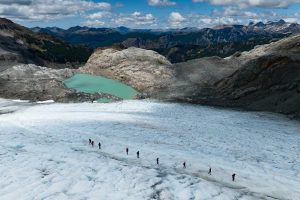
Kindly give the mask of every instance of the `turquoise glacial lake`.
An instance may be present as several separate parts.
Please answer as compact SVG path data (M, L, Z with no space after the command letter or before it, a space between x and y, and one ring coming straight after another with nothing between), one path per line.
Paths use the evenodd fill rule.
M95 76L87 74L75 74L74 76L64 81L65 85L69 88L74 89L79 92L92 93L101 92L116 96L125 100L133 99L138 93L135 89L119 81L114 80L106 78L102 76ZM110 102L110 99L104 98L96 100L99 102L106 103L106 102Z

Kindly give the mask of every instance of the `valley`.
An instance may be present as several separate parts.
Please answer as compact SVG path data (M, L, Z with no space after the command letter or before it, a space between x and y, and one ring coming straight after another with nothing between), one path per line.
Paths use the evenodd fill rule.
M208 0L145 0L141 1L55 0L48 1L34 0L0 0L0 200L24 200L178 200L300 200L300 17L299 13L300 3L296 1Z

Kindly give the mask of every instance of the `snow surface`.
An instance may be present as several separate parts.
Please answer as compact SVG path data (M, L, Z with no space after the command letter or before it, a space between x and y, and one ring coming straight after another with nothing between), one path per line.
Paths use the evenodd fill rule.
M300 123L275 114L243 112L182 104L152 102L154 101L127 101L107 104L37 104L29 106L19 105L16 112L0 115L0 199L100 199L110 200L138 199L199 199L203 200L216 199L223 200L242 199L286 199L295 200L300 199ZM95 140L96 144L93 149L88 143L89 138ZM12 102L0 100L1 108ZM236 182L231 181L232 173L236 173ZM207 175L208 168L212 166L212 176ZM136 153L139 149L141 159L136 159ZM156 157L160 157L160 166L156 165ZM102 149L97 149L97 143L101 141ZM182 164L186 160L187 168L183 169ZM124 152L127 146L129 150L129 156Z

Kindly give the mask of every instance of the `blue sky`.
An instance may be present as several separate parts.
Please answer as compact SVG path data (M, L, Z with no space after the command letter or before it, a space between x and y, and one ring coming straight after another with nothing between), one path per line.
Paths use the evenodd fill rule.
M221 24L247 24L251 21L257 22L260 21L275 21L281 19L291 22L300 22L300 0L203 0L109 0L105 1L97 0L0 0L0 16L5 17L29 27L40 26L40 27L55 26L65 28L74 26L109 27L126 26L132 28L172 28L195 27L201 28L215 26Z

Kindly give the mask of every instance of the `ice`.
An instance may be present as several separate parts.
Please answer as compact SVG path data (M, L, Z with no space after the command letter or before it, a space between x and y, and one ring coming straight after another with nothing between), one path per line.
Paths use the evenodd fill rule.
M1 109L13 104L16 109L8 114L0 114L0 199L117 199L218 199L222 200L243 199L286 199L293 200L300 199L300 123L275 114L237 111L209 107L150 101L127 101L105 104L82 103L78 104L29 104L0 100ZM95 140L95 148L88 144L88 138ZM233 173L237 174L235 183L230 180ZM103 148L98 151L97 144L100 140ZM160 166L156 165L156 157L160 157ZM207 174L209 167L212 167L212 176ZM136 151L140 151L140 159L136 158ZM183 169L182 164L186 160L187 168ZM129 147L129 155L124 151Z
M38 104L44 104L55 103L55 101L53 100L46 100L44 101L37 101Z

